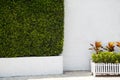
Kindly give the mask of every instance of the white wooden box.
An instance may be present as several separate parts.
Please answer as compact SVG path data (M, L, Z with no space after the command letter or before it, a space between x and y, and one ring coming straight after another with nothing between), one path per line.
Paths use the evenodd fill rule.
M91 72L92 72L94 76L99 75L119 75L120 73L120 63L97 63L91 62Z

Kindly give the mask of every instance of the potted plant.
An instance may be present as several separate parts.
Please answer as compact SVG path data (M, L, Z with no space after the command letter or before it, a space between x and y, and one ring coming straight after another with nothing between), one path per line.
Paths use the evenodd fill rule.
M107 46L103 47L101 43L102 42L95 42L95 44L89 44L93 47L89 49L92 50L93 50L96 52L92 54L91 68L91 72L92 72L94 76L99 75L119 75L120 73L120 62L119 64L120 60L120 53L119 52L115 52L115 49L113 48L117 47L115 46L120 47L120 42L108 42ZM96 45L100 44L99 45L99 46Z
M0 3L0 52L0 77L20 76L39 75L58 74L62 74L63 72L63 56L61 55L63 50L64 26L64 0L55 0L57 1L51 0L5 0L7 1L2 0Z

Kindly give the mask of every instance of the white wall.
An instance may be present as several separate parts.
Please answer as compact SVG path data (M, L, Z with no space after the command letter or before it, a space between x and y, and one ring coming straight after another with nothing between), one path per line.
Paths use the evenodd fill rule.
M116 41L120 40L120 0L65 0L65 33L64 49L63 53L64 61L64 70L89 70L90 68L89 59L90 61L90 51L87 49L90 47L89 44L97 40L104 42L111 41Z
M36 75L41 75L56 74L62 74L63 72L63 57L61 56L50 56L48 57L26 57L10 58L0 58L0 77L4 77L15 76L21 76Z

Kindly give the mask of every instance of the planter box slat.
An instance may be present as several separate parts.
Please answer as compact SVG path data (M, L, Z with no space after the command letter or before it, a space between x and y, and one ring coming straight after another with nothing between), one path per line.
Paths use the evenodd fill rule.
M99 75L120 75L120 63L116 64L110 63L97 63L91 62L91 72L92 72L94 76Z

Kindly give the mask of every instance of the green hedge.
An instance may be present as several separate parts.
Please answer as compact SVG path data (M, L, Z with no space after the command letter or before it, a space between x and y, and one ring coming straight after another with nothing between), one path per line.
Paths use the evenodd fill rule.
M120 53L108 52L101 52L97 54L92 54L92 61L96 63L120 63Z
M34 56L54 56L58 55L62 52L63 42L63 34L64 14L64 0L0 0L0 57L15 57Z

